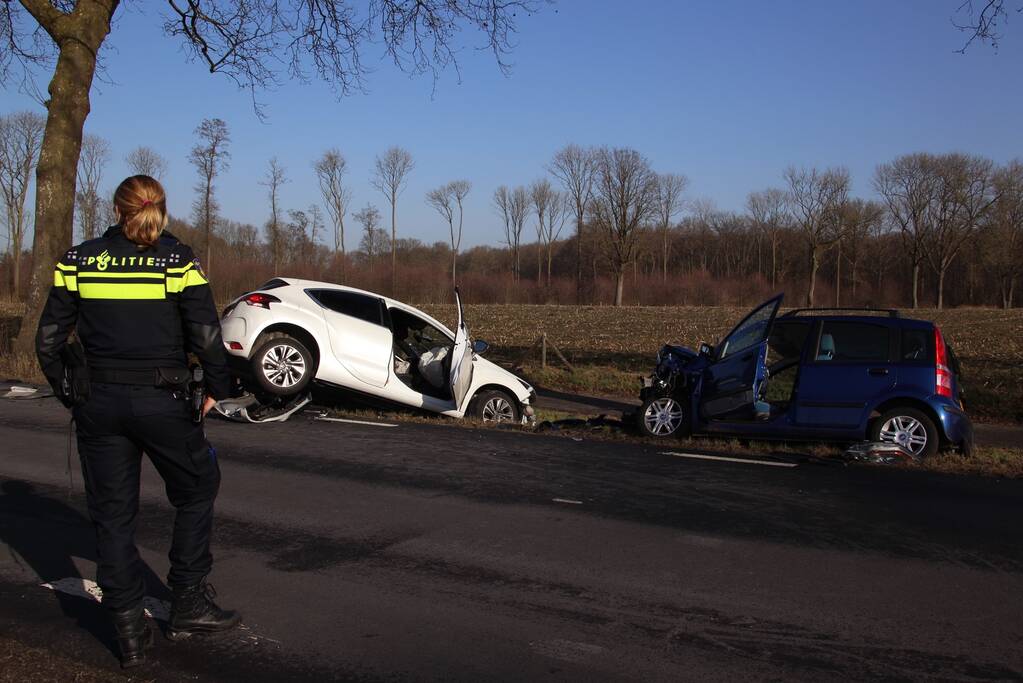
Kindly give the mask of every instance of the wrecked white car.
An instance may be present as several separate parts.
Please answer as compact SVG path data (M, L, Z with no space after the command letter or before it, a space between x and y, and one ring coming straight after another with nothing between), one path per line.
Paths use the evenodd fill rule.
M486 422L522 423L532 419L535 392L527 382L482 357L489 346L481 340L471 342L457 289L458 324L454 332L418 309L374 293L328 283L283 277L270 280L258 289L238 297L226 307L222 317L223 339L235 370L247 386L258 393L278 397L299 395L313 381L373 399L459 418L467 416Z

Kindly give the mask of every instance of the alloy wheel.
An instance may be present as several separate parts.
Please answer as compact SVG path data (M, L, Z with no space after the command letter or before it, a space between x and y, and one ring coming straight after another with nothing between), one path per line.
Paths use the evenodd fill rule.
M283 388L289 388L301 381L306 371L306 363L300 352L295 348L287 344L277 344L266 351L261 364L263 374L268 381L274 385Z
M920 421L912 417L903 415L889 418L882 426L879 435L881 441L895 443L912 454L919 455L927 448L928 438L926 429Z
M643 415L644 424L650 433L657 436L663 436L672 434L680 428L684 419L684 413L681 405L674 398L665 397L653 401L649 404Z
M499 396L494 396L485 403L482 410L482 418L484 422L509 422L515 420L515 409L507 399Z

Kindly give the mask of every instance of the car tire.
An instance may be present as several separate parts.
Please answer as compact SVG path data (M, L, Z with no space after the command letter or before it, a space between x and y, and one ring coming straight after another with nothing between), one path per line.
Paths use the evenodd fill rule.
M649 396L643 403L637 415L638 428L643 435L658 438L673 436L680 437L688 436L691 430L691 419L688 408L676 396Z
M872 422L868 436L869 440L900 444L918 458L927 458L936 455L940 444L938 431L933 419L920 410L909 407L896 407L885 412ZM921 437L925 440L921 443Z
M470 403L466 414L473 419L486 424L519 424L521 420L521 413L517 400L511 397L508 393L498 390L485 390L474 396Z
M316 370L313 355L302 342L289 335L282 333L273 333L260 343L250 359L250 368L256 383L261 390L275 396L293 396L305 390L312 380Z

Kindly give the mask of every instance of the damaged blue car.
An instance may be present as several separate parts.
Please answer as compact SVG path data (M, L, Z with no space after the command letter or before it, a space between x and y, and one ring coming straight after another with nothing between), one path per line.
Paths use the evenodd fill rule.
M648 436L661 437L701 434L756 439L854 442L866 440L894 443L917 458L929 457L943 448L955 448L968 455L973 449L973 426L963 408L960 367L953 350L933 322L902 317L897 311L884 309L795 309L780 315L781 294L755 308L715 346L702 342L697 350L667 344L659 351L655 371L643 380L638 426Z

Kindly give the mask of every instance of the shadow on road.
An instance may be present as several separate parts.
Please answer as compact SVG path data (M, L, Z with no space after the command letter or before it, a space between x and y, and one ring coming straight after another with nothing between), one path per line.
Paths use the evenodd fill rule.
M50 582L70 578L79 579L83 578L73 558L95 563L96 557L94 530L91 522L84 514L67 504L41 494L32 483L15 479L3 479L0 485L0 543L6 545L14 562L27 568L37 576L41 582ZM94 601L74 596L55 590L53 593L64 615L82 629L88 632L115 655L113 629L102 606ZM170 591L148 565L143 562L143 575L147 595L169 600Z

